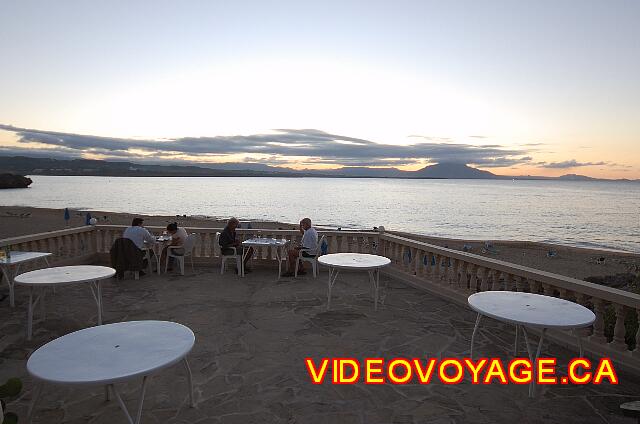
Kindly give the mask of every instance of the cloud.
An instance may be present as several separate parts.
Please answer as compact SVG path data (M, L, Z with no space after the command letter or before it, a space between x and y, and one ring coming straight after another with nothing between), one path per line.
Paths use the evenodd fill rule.
M574 159L558 162L539 162L538 165L544 168L553 169L564 169L580 167L593 166L607 166L614 165L607 162L599 161L601 162L580 162Z
M167 157L186 156L195 161L216 156L224 156L234 154L269 156L294 160L302 157L301 163L321 163L357 166L383 166L430 162L441 162L473 164L491 167L505 166L527 162L526 149L505 148L499 145L474 145L461 143L443 142L444 138L434 141L432 137L415 136L428 140L407 145L397 145L378 143L359 138L329 133L315 129L278 129L270 133L247 135L201 137L187 137L165 140L152 140L106 137L20 128L0 124L0 129L14 132L18 135L20 143L27 145L45 145L52 149L61 149L73 155L90 153L112 157L135 159L153 156Z

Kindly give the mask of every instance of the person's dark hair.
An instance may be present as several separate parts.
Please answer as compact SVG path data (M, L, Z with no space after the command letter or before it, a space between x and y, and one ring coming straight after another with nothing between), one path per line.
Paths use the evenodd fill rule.
M137 217L135 218L133 218L131 226L141 226L143 223L143 218Z
M175 222L167 225L167 230L170 231L176 231L178 227L177 222Z

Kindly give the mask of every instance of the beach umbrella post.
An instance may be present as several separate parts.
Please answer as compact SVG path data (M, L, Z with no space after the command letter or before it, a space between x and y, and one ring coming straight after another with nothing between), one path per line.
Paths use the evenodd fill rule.
M64 218L66 225L66 227L69 227L70 215L68 208L65 208L64 213Z

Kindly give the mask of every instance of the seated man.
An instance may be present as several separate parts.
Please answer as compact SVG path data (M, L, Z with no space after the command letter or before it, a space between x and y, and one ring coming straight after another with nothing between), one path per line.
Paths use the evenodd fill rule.
M318 232L312 226L311 218L304 218L300 223L300 231L303 233L301 243L288 251L288 272L282 275L285 277L290 277L294 275L295 268L300 252L302 252L302 256L309 257L313 257L317 255ZM306 274L303 263L301 262L299 267L298 274Z
M221 249L221 255L233 255L235 251L231 248L235 248L238 254L242 254L242 243L237 239L236 230L239 225L239 219L233 217L228 220L227 224L220 235L219 242ZM251 269L247 266L249 261L253 255L253 248L250 246L244 259L244 264L245 272L251 272ZM240 271L236 269L237 274Z
M167 254L168 247L182 246L186 240L188 236L187 231L182 227L178 227L177 223L175 222L167 225L167 232L171 237L171 242L166 246L163 249L160 263L163 263ZM172 253L180 255L185 253L182 249L172 249ZM168 265L167 271L172 271L172 261ZM172 260L171 258L167 258L167 260Z
M131 226L126 229L123 234L123 238L129 239L135 244L138 249L143 250L146 246L151 246L156 243L156 239L147 229L142 226L144 219L137 217L132 220ZM153 255L153 250L150 250L150 254ZM141 271L141 274L144 275L144 272Z

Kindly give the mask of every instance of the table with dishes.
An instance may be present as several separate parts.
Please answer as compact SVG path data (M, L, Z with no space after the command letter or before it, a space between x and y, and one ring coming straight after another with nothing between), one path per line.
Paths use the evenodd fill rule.
M278 280L280 279L282 270L282 263L286 256L286 247L289 241L284 238L280 239L265 237L255 237L242 241L242 251L241 276L245 276L245 268L244 263L249 251L249 247L260 248L271 248L274 250L276 259L278 262Z
M148 262L148 269L150 274L152 271L152 267L151 265L152 257L155 258L157 268L156 269L158 274L161 274L160 258L164 247L170 243L173 238L169 235L164 234L159 236L155 236L156 243L150 244L145 242L145 247L142 249Z
M97 317L98 325L102 324L103 311L101 282L106 279L113 277L116 273L115 269L109 267L88 265L79 265L77 266L69 266L48 268L32 271L18 275L15 279L16 284L27 286L29 289L29 297L27 319L27 339L31 340L32 336L33 320L33 312L36 305L40 302L42 310L42 319L45 319L45 294L47 288L54 288L58 286L73 284L88 284L97 306Z
M0 259L0 268L9 286L9 299L11 308L15 306L15 293L14 289L15 283L15 276L18 275L19 271L21 265L26 263L36 261L42 259L48 267L49 266L48 257L52 256L52 253L46 252L15 251L11 251L9 256L3 251L4 255Z

